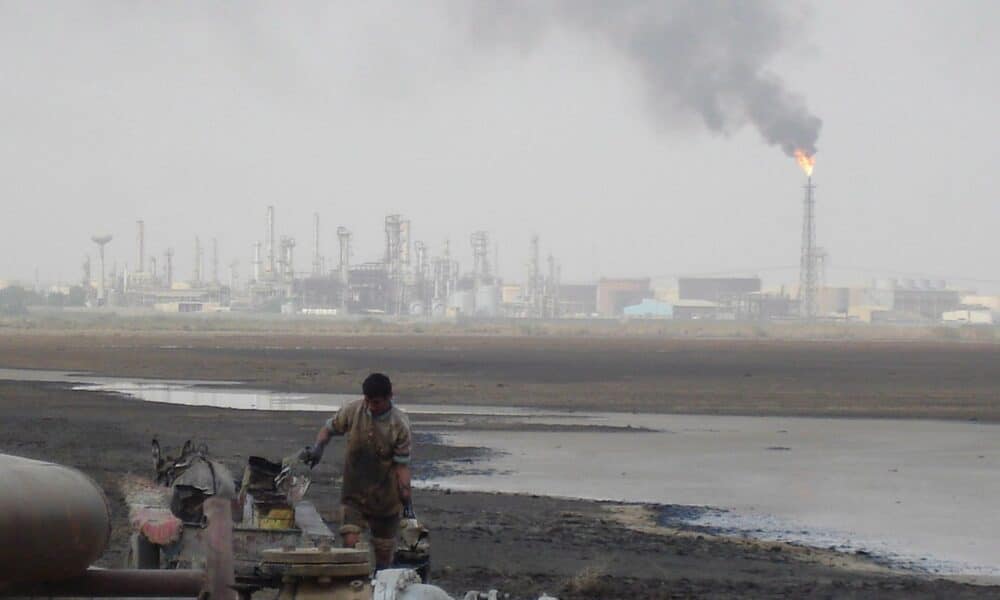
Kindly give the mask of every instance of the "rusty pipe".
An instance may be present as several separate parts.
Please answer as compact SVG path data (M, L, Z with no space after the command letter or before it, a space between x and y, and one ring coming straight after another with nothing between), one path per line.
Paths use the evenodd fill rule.
M235 582L232 525L231 498L215 496L207 499L203 504L205 516L208 522L205 538L206 567L205 588L212 600L236 600L237 595L233 588Z
M197 598L203 589L205 578L205 572L201 570L114 570L90 569L82 575L57 582L32 583L6 588L0 587L0 596L35 597L80 597L101 598L124 597L186 597Z
M110 509L105 495L96 483L77 469L0 453L0 589L6 584L47 582L63 580L83 575L91 564L101 556L109 544L111 531Z

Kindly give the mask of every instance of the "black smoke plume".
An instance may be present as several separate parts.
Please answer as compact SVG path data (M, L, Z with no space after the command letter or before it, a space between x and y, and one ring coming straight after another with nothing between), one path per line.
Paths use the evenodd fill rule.
M768 0L488 0L482 3L460 1L455 10L472 13L475 38L493 42L530 44L550 29L563 27L594 37L621 53L635 66L650 97L653 112L666 124L680 111L695 113L713 133L730 134L750 122L769 144L778 146L790 157L797 148L814 155L822 121L809 112L802 97L786 89L781 80L766 67L771 59L786 46L795 24L787 3Z

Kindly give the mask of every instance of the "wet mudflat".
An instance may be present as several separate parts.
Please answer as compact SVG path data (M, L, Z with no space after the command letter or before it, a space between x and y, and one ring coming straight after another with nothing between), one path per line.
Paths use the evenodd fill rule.
M0 367L88 371L109 376L117 376L238 381L250 388L298 392L357 393L361 379L373 369L390 373L406 400L416 402L567 408L579 410L797 416L842 416L964 419L1000 422L1000 344L920 341L843 341L721 340L650 338L450 336L412 335L316 335L122 331L36 332L5 330L0 338Z
M1000 424L957 421L756 417L614 413L493 406L399 403L419 431L441 434L436 438L453 447L485 447L478 460L435 461L418 483L421 487L514 493L704 507L679 520L679 511L668 511L676 526L869 554L889 565L936 574L1000 576L1000 522L982 517L992 513L1000 482L992 476L1000 464ZM0 369L0 380L67 382L76 390L119 393L150 402L255 410L331 412L355 395L249 389L236 383L104 377L52 371Z
M416 493L417 510L433 531L434 580L454 593L476 588L495 587L511 593L513 598L535 598L541 590L567 598L696 597L733 598L761 595L791 598L814 594L824 597L990 597L996 590L939 579L887 572L864 558L785 545L720 539L655 526L658 508L518 495L421 490ZM317 425L316 413L243 411L144 403L109 394L74 390L59 384L0 382L0 451L77 466L95 478L109 494L115 515L112 549L100 563L111 568L123 563L128 524L118 481L125 473L150 473L149 440L155 435L168 443L179 444L185 439L206 440L214 454L235 469L249 453L278 457L308 441ZM418 437L419 458L414 468L418 477L449 477L453 466L479 458L480 449L442 446L426 433ZM309 495L331 522L336 507L339 442L334 443Z
M578 423L647 427L647 431L622 434L591 430L525 431L511 425L508 431L449 431L443 441L461 446L476 443L495 451L467 471L442 477L434 482L452 488L712 507L686 519L681 523L752 536L862 552L905 566L939 573L1000 575L1000 522L991 518L1000 490L1000 425L944 421L575 413Z
M712 597L743 597L756 594L794 597L814 593L870 594L874 597L989 597L989 589L941 580L888 573L868 561L786 545L732 541L661 529L649 518L658 509L529 496L421 490L417 492L417 510L433 531L434 579L451 592L494 586L510 592L514 598L534 598L542 590L567 598L703 596ZM250 411L145 403L106 393L74 390L64 384L0 381L0 451L73 465L94 476L111 497L115 520L112 549L101 562L107 567L122 564L128 525L117 482L124 473L150 473L149 442L154 435L168 444L179 444L189 438L206 441L215 455L234 468L250 453L278 457L309 441L319 421L316 413ZM417 477L449 476L449 466L476 459L479 449L441 446L431 435L418 436L419 461L414 465ZM336 506L340 443L336 440L309 495L331 520Z

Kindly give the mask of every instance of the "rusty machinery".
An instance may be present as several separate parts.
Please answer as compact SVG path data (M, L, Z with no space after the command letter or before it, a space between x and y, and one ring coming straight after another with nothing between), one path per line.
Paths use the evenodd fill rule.
M77 470L55 464L0 454L0 596L71 597L195 597L205 600L248 598L253 591L265 588L278 588L280 600L447 600L451 597L438 587L424 583L416 570L406 568L382 570L372 577L372 564L367 549L332 548L330 535L307 536L320 543L314 547L285 546L260 550L253 572L253 582L237 582L234 556L233 497L227 494L208 496L201 507L205 522L197 536L204 559L202 569L133 569L105 570L90 566L104 553L110 541L111 519L107 499L95 482ZM321 521L304 528L318 535L328 531ZM464 597L479 598L479 593L471 592Z
M96 483L79 471L55 464L0 454L0 541L0 596L56 596L129 597L152 596L234 598L231 548L231 509L228 499L215 498L206 503L206 568L202 570L164 571L158 570L103 570L90 567L108 547L111 530L110 510L106 497Z

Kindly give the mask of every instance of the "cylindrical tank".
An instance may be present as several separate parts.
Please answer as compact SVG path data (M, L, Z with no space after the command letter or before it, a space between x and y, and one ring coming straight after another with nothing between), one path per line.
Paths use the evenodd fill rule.
M77 470L55 464L0 454L0 582L13 583L55 581L81 575L107 548L111 534L109 505L102 491L93 480Z
M494 317L498 315L499 311L499 290L496 286L490 285L483 285L477 290L475 300L475 314L486 317Z
M469 290L461 290L453 293L449 299L449 308L457 310L462 316L470 316L474 313L475 303L474 293Z

